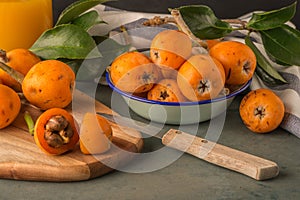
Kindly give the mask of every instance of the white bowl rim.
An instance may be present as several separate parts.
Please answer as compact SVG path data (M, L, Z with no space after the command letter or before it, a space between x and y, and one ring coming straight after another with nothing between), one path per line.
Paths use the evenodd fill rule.
M109 72L106 72L106 80L110 88L112 89L121 95L134 100L150 104L156 104L168 106L187 106L200 105L212 103L229 99L236 96L247 89L250 85L252 81L252 78L238 89L231 93L225 96L220 97L212 99L205 100L199 101L176 102L165 102L161 101L149 100L145 98L136 96L137 95L133 95L130 93L125 92L117 88L111 81Z

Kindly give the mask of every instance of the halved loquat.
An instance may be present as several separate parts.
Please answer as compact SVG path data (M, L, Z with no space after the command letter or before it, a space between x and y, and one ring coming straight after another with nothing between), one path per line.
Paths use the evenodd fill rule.
M109 123L104 117L91 113L86 113L81 124L80 133L80 148L82 153L85 154L98 154L103 153L110 149L112 138L113 131Z
M61 108L51 108L42 113L38 118L35 124L34 131L34 138L35 142L40 149L44 152L51 155L59 155L71 150L74 149L79 140L78 127L77 123L71 114L67 111Z

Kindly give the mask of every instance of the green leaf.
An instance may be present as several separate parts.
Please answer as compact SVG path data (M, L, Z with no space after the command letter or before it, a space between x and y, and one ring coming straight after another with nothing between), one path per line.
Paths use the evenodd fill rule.
M72 24L79 26L82 28L86 31L87 31L92 27L97 24L104 23L105 23L100 17L98 13L96 13L98 12L93 10L93 11L88 12L83 14L80 16L76 18L72 21Z
M257 64L256 71L257 73L264 82L270 85L274 85L277 83L287 83L287 82L278 72L264 56L251 40L249 36L246 36L245 41L246 44L251 48L255 55L257 60L258 66Z
M112 39L107 38L99 44L98 43L98 48L101 53L103 56L100 58L86 60L78 65L76 70L75 63L73 63L73 69L75 66L75 71L77 71L76 78L78 80L92 80L96 78L99 78L105 70L111 63L115 58L125 52L129 51L129 50L131 46L129 45L122 45L118 43ZM97 38L95 39L98 40L102 40L103 38L102 36L101 39Z
M253 13L252 17L248 23L246 28L250 28L256 30L266 30L278 27L285 23L293 18L296 12L296 3L298 2L295 2L289 6L281 8L281 9L270 11L269 12Z
M263 70L263 68L258 65L257 66L255 70L255 74L262 80L265 85L273 87L276 86L284 84L284 83L272 77L267 73Z
M216 17L214 13L209 7L202 5L194 5L190 6L183 6L178 8L178 9L184 21L191 31L195 36L201 39L213 39L220 38L225 36L233 30L230 25L229 23L221 21L221 20Z
M65 25L60 25L48 30L42 34L38 40L33 44L30 50L39 56L44 59L56 59L60 58L75 59L85 59L92 58L101 57L101 53L97 50L95 41L93 39L87 32L80 27L72 24L63 24Z
M62 24L68 24L80 15L86 11L97 5L109 1L107 0L78 0L71 4L65 9L62 11L57 21L55 26Z
M293 28L287 25L281 25L283 26L272 29L263 31L260 31L263 43L266 51L271 58L279 62L284 63L291 65L295 65L300 66L300 34L299 30Z

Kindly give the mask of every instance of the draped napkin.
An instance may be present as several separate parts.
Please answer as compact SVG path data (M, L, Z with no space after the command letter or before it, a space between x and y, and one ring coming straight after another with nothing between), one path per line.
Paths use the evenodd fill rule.
M300 66L281 66L269 60L272 64L288 82L288 84L270 87L266 86L258 76L254 75L250 88L252 90L260 88L269 88L281 98L285 106L285 116L280 126L300 139L300 81L299 83L300 75ZM167 14L149 13L125 11L102 5L98 5L93 8L100 14L100 17L108 24L101 24L94 27L90 32L95 35L102 35L109 34L113 35L113 33L119 31L121 26L125 27L128 30L136 29L146 27L142 24L145 20L153 18L155 16L162 16L160 17L171 16ZM227 40L232 40L239 41L244 43L244 39L246 32L240 31L235 31L226 37ZM254 39L256 46L260 49L262 53L266 55L262 42L259 36L254 34L250 34ZM147 31L139 31L138 34L143 37L153 36L158 33L154 31L152 32L147 29ZM159 25L163 28L176 29L176 26L169 24ZM251 18L251 12L245 15L239 18L246 21ZM288 22L289 25L295 27L292 23Z

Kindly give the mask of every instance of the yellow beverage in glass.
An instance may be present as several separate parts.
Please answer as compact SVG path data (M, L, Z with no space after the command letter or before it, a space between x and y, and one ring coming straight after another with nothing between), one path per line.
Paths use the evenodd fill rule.
M11 50L15 48L30 48L32 45L44 31L52 27L53 26L52 5L52 0L0 0L0 27L1 25L0 34L0 49L7 51Z

